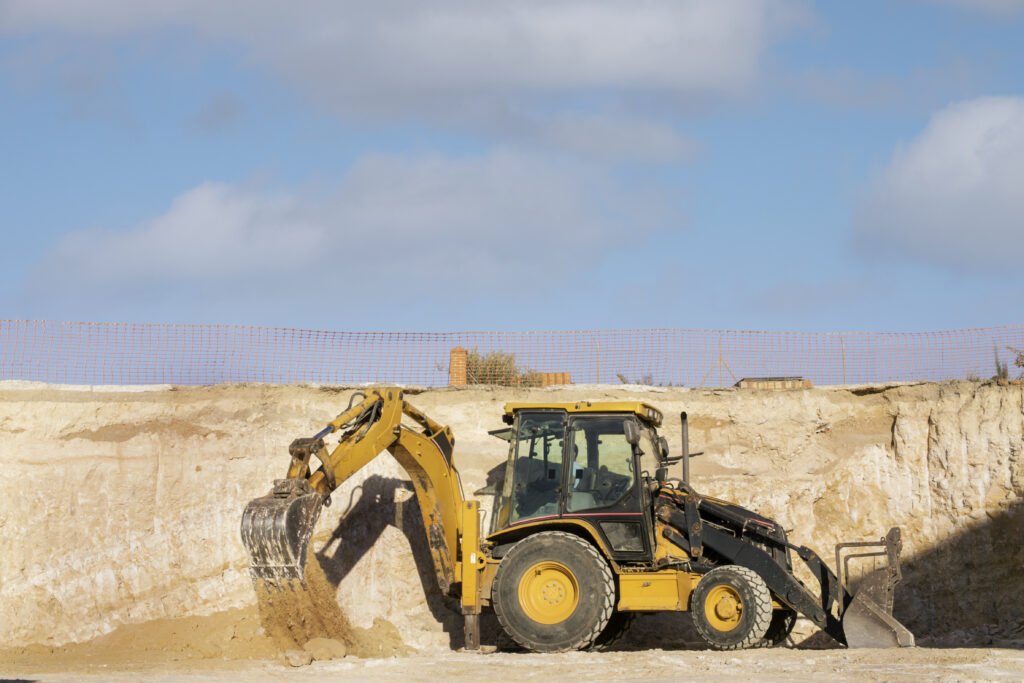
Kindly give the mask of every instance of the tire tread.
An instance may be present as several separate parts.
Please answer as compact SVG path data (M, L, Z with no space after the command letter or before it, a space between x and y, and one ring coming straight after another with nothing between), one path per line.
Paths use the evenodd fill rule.
M544 531L526 537L515 544L505 555L496 572L493 584L495 592L501 584L503 574L502 569L507 566L506 561L516 552L516 548L525 543L536 543L539 537L558 539L563 542L575 544L597 561L595 565L600 568L602 588L601 594L603 601L601 608L601 617L597 619L591 631L582 635L574 642L564 647L549 649L537 649L536 643L522 642L509 627L509 622L499 599L493 600L494 609L502 630L521 646L530 651L558 652L584 649L592 646L606 626L614 610L615 590L614 574L604 556L590 543L574 534L561 531Z
M703 618L694 618L695 627L702 637L712 648L724 651L730 651L753 648L761 646L766 632L771 622L773 610L771 594L766 584L759 574L748 568L737 565L726 565L711 570L705 577L715 574L722 574L731 573L742 577L752 589L755 604L749 605L752 610L754 619L753 624L743 639L736 643L730 644L723 644L716 641L713 634L704 630Z

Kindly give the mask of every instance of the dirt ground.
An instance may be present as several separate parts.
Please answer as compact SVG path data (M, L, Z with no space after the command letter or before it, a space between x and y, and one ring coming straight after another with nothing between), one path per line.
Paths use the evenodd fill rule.
M277 681L283 678L296 681L349 680L397 681L422 680L476 681L492 678L523 681L572 679L589 681L662 680L685 681L734 681L746 678L761 681L825 680L834 681L1019 681L1024 679L1024 652L1004 649L916 649L908 650L846 650L814 651L779 649L724 653L701 651L643 651L544 655L511 653L477 654L463 652L370 659L350 657L340 660L317 662L302 668L288 668L279 662L242 660L227 661L205 660L138 662L116 665L56 660L0 665L0 677L54 683L69 681L133 681L141 679L171 682Z

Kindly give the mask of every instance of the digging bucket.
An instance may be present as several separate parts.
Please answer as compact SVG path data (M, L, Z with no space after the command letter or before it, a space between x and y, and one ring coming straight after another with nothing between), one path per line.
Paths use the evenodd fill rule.
M865 575L842 613L842 627L849 648L913 647L915 643L913 634L893 616L893 602L895 587L902 577L900 562L902 547L900 528L894 527L879 542L847 543L836 545L836 566L841 586L849 581L850 561L865 558L885 558L886 566Z
M280 589L291 587L293 581L304 582L306 554L313 530L323 505L323 498L311 488L305 480L297 479L276 480L270 494L251 500L243 512L240 531L242 539L250 555L250 571L254 580L261 580Z

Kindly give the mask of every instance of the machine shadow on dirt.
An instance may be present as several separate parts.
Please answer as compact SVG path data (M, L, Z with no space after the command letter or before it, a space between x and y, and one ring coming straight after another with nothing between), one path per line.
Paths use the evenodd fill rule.
M433 616L448 636L453 650L464 646L463 622L457 603L444 596L437 585L431 557L423 531L422 515L410 482L401 479L373 474L352 491L353 502L339 500L335 502L348 504L326 545L316 551L315 556L330 584L336 589L361 559L371 550L388 527L394 527L401 531L409 543L422 589L425 602Z
M903 567L903 579L896 597L895 612L921 639L920 646L997 647L1024 649L1024 605L1019 598L1024 592L1024 502L1017 502L1003 511L988 514L987 519L945 539L934 548L908 558Z

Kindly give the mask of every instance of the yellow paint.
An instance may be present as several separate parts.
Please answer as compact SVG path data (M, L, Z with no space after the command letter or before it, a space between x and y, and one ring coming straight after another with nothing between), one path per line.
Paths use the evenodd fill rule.
M619 611L687 611L693 588L700 577L688 572L671 569L666 569L655 572L623 573L618 576L620 597L618 607Z
M468 546L464 534L465 513L463 507L466 503L454 462L449 463L434 440L443 434L454 446L454 439L449 428L436 422L405 401L401 390L391 386L366 391L366 398L328 423L334 431L340 429L367 410L375 408L380 417L365 429L341 439L333 451L323 447L316 455L323 464L310 474L310 465L293 460L287 476L295 478L308 478L309 484L321 495L326 496L386 449L409 474L420 505L427 539L439 584L445 593L454 582L463 580L462 573L471 568L474 573L480 568L467 562L456 563L460 549L464 557L480 551L477 531L475 547ZM419 430L402 425L403 416L419 425Z
M479 501L471 500L463 503L461 547L461 562L459 566L462 570L455 573L462 578L461 604L464 614L480 612L481 599L480 592L480 575L487 564L479 545Z
M709 591L705 599L703 607L705 616L709 624L718 631L725 632L731 631L739 626L742 617L744 606L738 591L731 586L722 584L716 586Z
M504 409L505 414L511 416L515 411L534 409L563 410L569 413L609 413L622 412L633 413L646 422L656 427L660 427L662 423L662 413L654 407L642 402L617 401L611 402L595 402L584 401L573 403L533 403L513 402L505 404Z
M691 559L687 553L681 548L677 546L666 538L663 533L665 528L672 528L659 520L656 520L655 527L655 547L654 558L656 562L672 559L685 561Z
M579 604L580 587L574 573L564 564L554 561L541 561L528 568L521 577L518 588L518 598L524 614L535 622L548 625L561 623L571 616Z
M488 536L488 542L496 544L506 542L505 538L511 536L515 537L517 532L526 529L532 531L554 530L563 529L569 526L582 529L586 538L597 546L612 565L613 571L617 571L616 565L611 559L610 549L604 543L592 524L581 519L567 518L558 518L556 519L544 519L533 522L524 523L505 528Z

